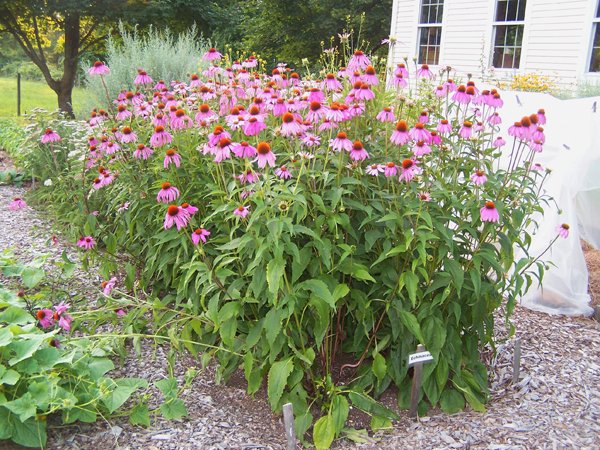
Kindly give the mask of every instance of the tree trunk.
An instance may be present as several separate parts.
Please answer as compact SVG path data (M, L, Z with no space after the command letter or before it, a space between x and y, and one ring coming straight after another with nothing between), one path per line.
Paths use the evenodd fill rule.
M64 20L65 28L64 55L63 76L55 90L58 97L58 108L62 111L70 118L74 118L72 99L72 92L74 85L77 71L80 40L80 17L78 13L71 13L66 15Z
M65 90L62 86L56 93L58 98L58 107L66 116L70 118L75 118L72 103L72 92L73 86L65 87Z

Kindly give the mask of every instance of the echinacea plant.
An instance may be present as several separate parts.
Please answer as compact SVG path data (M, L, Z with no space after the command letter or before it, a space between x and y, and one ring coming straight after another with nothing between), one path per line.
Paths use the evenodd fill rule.
M354 51L346 68L330 68L320 77L305 78L282 65L268 74L249 73L253 59L231 65L213 48L202 57L214 66L186 82L171 82L152 87L149 75L140 70L136 81L138 93L123 92L116 100L118 112L90 119L90 145L82 173L71 175L84 180L86 205L84 235L77 245L88 250L94 248L93 236L113 253L117 249L138 261L139 283L186 313L169 331L210 347L219 364L218 376L226 378L241 366L252 394L266 381L271 408L278 411L285 402L293 403L301 436L317 418L312 434L318 448L326 448L344 427L351 404L373 416L372 428L387 426L397 415L374 400L393 384L398 388L398 405L407 407L411 378L406 356L422 343L435 359L424 368L420 413L435 405L450 413L469 406L481 412L487 399L487 370L480 357L480 349L494 345L495 311L501 306L509 317L518 298L532 284L532 263L542 273L544 264L527 256L530 237L526 228L542 210L539 184L546 176L534 168L536 154L543 150L545 117L542 113L524 117L508 131L513 149L504 161L500 159L505 141L500 135L501 93L443 79L436 89L430 83L435 76L425 64L412 75L402 63L385 78L364 52ZM106 279L115 268L113 259L106 266ZM433 89L433 93L416 99L411 96ZM565 237L569 230L563 225L557 233ZM516 249L527 255L516 261Z

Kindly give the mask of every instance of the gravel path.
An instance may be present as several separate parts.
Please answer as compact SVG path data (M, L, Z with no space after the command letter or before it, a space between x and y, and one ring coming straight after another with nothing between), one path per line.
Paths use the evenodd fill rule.
M491 371L491 399L485 414L467 411L449 416L435 410L417 421L410 420L404 411L392 430L377 433L359 444L341 439L334 444L336 448L392 449L403 448L473 448L514 449L537 448L600 448L600 323L590 319L552 316L518 308L513 320L522 343L521 376L517 385L511 384L513 344L512 340L500 346ZM188 418L178 421L155 420L148 429L130 426L124 417L97 423L52 428L49 434L48 449L128 449L132 450L193 449L283 449L285 444L281 419L270 412L264 390L251 399L245 393L243 379L237 376L228 387L214 384L213 370L209 368L195 379L191 388L182 396L190 413ZM41 213L28 208L13 213L6 208L13 197L23 196L25 190L10 186L0 186L0 251L11 247L22 261L30 261L36 254L50 253L57 259L65 249L69 253L76 253L71 246L59 241L58 245L50 245L51 224ZM153 382L168 375L163 347L155 350L149 345L142 348L142 358L130 357L118 371L120 375L145 377ZM96 275L80 272L78 282L68 289L97 294L100 280ZM181 381L187 367L201 365L191 357L181 357L175 368L175 374ZM0 441L0 448L13 448Z

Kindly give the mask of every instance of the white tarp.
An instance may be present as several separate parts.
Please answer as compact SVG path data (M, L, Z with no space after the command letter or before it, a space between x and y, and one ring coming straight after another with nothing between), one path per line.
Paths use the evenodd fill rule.
M556 205L545 206L545 215L539 222L541 227L535 232L529 254L534 257L540 254L557 235L556 227L564 222L570 225L570 233L567 239L559 238L542 259L553 263L545 274L541 290L535 284L521 302L525 307L550 313L573 315L592 315L588 292L588 273L580 241L584 239L595 247L600 247L600 97L566 100L560 100L546 94L506 91L501 94L505 103L501 113L503 120L503 134L509 143L506 130L511 123L542 108L546 110L547 123L544 127L546 138L543 152L536 156L536 161L552 171L544 184L544 191L555 199Z

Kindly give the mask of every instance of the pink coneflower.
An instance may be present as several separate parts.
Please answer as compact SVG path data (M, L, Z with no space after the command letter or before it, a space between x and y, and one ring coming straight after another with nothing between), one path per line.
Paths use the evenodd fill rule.
M365 172L369 175L373 176L377 176L381 173L382 173L386 170L386 166L382 164L373 164L366 167Z
M543 109L539 109L537 113L538 119L538 123L541 125L545 125L546 123L546 119L545 110Z
M103 281L101 284L102 291L104 295L109 296L110 296L112 291L115 287L117 282L117 277L112 277L107 281Z
M309 89L308 95L306 99L309 103L314 102L321 103L325 100L325 96L324 92L317 88L314 87Z
M210 48L203 56L202 59L205 61L220 61L223 55L214 48Z
M288 179L292 177L291 173L285 165L282 166L275 170L275 175L282 179Z
M394 75L393 83L392 81L394 87L397 88L404 88L408 86L408 83L404 76L400 73L398 73Z
M396 176L398 171L398 166L393 162L388 162L385 166L384 171L384 175L385 177L389 177Z
M84 236L77 241L77 246L84 249L89 250L93 249L95 247L96 243L93 237L91 236Z
M175 225L178 231L186 227L190 219L190 214L182 208L176 205L170 205L167 209L163 225L164 229L170 229Z
M532 170L535 171L543 171L544 169L544 168L541 164L537 163L535 163L534 165L533 163Z
M373 66L371 65L370 65L366 67L365 72L363 76L363 80L369 85L374 86L379 84L379 81L377 77L376 72Z
M339 128L338 124L326 118L323 121L319 126L318 130L319 132L323 132L327 130L330 130Z
M564 223L557 226L557 232L559 236L565 239L568 237L569 233L570 227L568 224Z
M25 208L27 205L25 201L22 199L17 197L13 199L9 205L9 210L14 211Z
M108 141L105 146L105 150L106 154L111 155L117 153L120 149L121 147L116 142Z
M422 111L419 116L418 121L420 123L421 123L425 124L429 122L429 113L426 111Z
M499 136L493 141L492 146L495 148L499 148L505 145L506 145L506 141L500 136Z
M357 50L350 59L348 63L348 69L351 71L359 70L363 70L367 68L372 63L369 59L361 50Z
M61 141L61 137L56 132L49 128L47 128L41 138L41 143L43 144Z
M337 79L335 75L330 73L331 74L327 74L323 82L322 83L322 87L330 91L338 91L342 90L342 85Z
M260 120L255 117L250 117L243 127L243 131L246 136L255 136L259 134L263 130L266 128L266 124Z
M459 135L464 139L469 139L472 135L472 129L473 123L469 121L465 120L459 131Z
M417 75L418 77L430 79L430 80L434 78L434 74L430 70L428 65L426 64L422 64L420 68L417 71Z
M443 134L447 134L451 132L452 130L452 126L449 121L445 119L441 119L439 123L438 124L437 129L438 133Z
M258 168L264 168L267 164L271 167L274 167L275 163L276 156L271 150L271 146L266 142L262 141L258 143L256 149L257 153L257 157L252 161L258 163Z
M380 121L381 122L393 122L395 121L395 117L391 107L385 107L377 114L376 119Z
M499 222L499 213L495 206L494 202L490 201L485 202L485 206L480 209L481 221L484 222Z
M281 135L288 137L289 136L295 136L301 134L304 130L303 126L292 113L287 112L282 115Z
M172 135L166 131L163 126L156 126L150 140L150 145L153 147L160 147L172 143Z
M179 190L168 182L164 182L161 186L161 188L157 195L157 201L160 203L168 203L172 202L178 198L180 194Z
M437 86L435 91L435 95L439 98L445 97L448 92L445 86L440 85L438 86Z
M126 143L131 143L137 141L137 135L133 132L131 128L127 126L123 127L119 137L120 137L121 142Z
M409 136L415 141L430 142L431 138L430 132L426 129L423 123L419 122L409 131Z
M430 132L431 136L431 140L430 144L438 145L442 143L442 140L437 131L432 131Z
M489 124L494 125L500 125L502 122L502 120L500 116L497 112L495 112L489 116L487 120Z
M422 191L424 192L419 192L417 195L420 200L426 202L432 201L431 200L431 196L429 192L426 192Z
M341 104L337 102L332 102L326 112L326 118L331 121L336 123L344 121L344 114L343 109ZM343 105L344 107L347 105Z
M220 139L218 145L216 146L215 157L214 162L220 163L224 160L231 158L231 151L235 148L236 144L231 141L231 139L225 137Z
M409 73L404 63L398 63L396 68L394 72L395 75L399 75L398 74L405 78L409 78Z
M138 69L138 74L134 80L134 84L137 85L152 84L153 82L152 78L143 70L142 69Z
M200 210L198 208L186 202L180 205L181 209L182 209L186 212L191 216Z
M531 134L531 139L534 140L539 140L542 144L545 143L545 139L544 128L538 125L535 129Z
M215 112L211 110L210 106L208 104L204 103L199 106L198 111L195 116L195 121L198 123L202 121L203 120L211 120L214 118L218 117L216 113Z
M306 117L307 120L311 122L317 122L324 118L326 112L326 108L319 102L314 101L309 103L309 111Z
M360 88L355 90L355 99L363 101L375 99L375 95L373 91L372 91L367 83L360 83Z
M244 141L234 147L232 151L238 158L251 158L255 157L257 153L256 148L251 145L248 142Z
M336 138L330 141L330 146L334 151L338 152L344 150L350 152L352 149L352 141L347 138L347 134L344 132L338 132Z
M242 218L245 218L249 213L249 207L243 205L239 205L234 211L233 214Z
M360 161L364 160L369 157L368 153L365 149L361 141L359 140L355 140L352 146L352 148L350 152L350 158L355 161Z
M177 153L176 149L170 148L172 149L168 149L165 153L165 157L163 163L164 168L167 169L170 164L174 164L176 168L179 168L181 163L181 156ZM170 202L172 200L170 200L166 202Z
M133 156L138 159L141 159L146 160L153 154L153 150L143 144L138 144L136 149L133 153Z
M231 137L230 133L225 130L222 126L218 125L214 128L213 132L208 135L209 140L208 144L212 147L213 147L217 146L220 140L224 138L231 138Z
M397 145L403 145L407 143L410 139L410 135L409 135L407 122L404 120L399 120L396 124L395 129L390 138L391 142Z
M50 309L41 309L36 312L36 317L39 321L40 326L45 329L51 327L54 323L54 318L53 320L54 312Z
M185 129L193 127L193 122L191 118L187 115L183 109L177 109L174 114L175 115L171 118L171 122L170 124L171 128L175 130L180 129Z
M447 79L447 81L443 83L444 88L449 92L455 92L458 88L457 86L452 79Z
M539 153L543 151L543 143L542 141L538 139L533 139L529 144L531 150L537 153Z
M55 306L54 307L55 311L53 317L54 321L58 320L59 327L66 331L70 331L71 327L72 317L66 313L66 312L70 305L69 305L62 302Z
M197 74L193 74L190 76L190 80L189 87L193 88L195 87L199 87L203 84L202 83Z
M242 184L250 184L256 182L259 178L257 174L250 168L251 169L248 169L242 173L237 177Z
M452 99L456 102L460 104L466 104L470 103L471 99L471 96L466 93L467 88L463 85L460 85L452 97Z
M302 144L306 147L316 147L320 146L321 142L321 140L320 136L309 133L306 133L301 139Z
M487 178L484 171L480 170L476 170L470 177L471 181L476 185L479 186L487 182Z
M110 71L109 67L104 64L104 63L100 61L96 61L88 70L88 74L95 76L96 75L106 75L110 73Z
M198 228L191 234L191 238L192 242L195 246L199 245L200 240L201 241L206 244L208 236L209 237L211 233L207 230L203 228Z
M417 141L413 147L412 149L413 153L416 157L418 157L431 153L431 148L423 141Z
M401 173L399 177L399 181L410 182L419 171L416 160L410 159L405 159L402 163L401 169Z
M120 121L125 120L131 117L132 115L131 111L129 111L125 105L121 104L122 105L118 105L117 110L116 119Z

